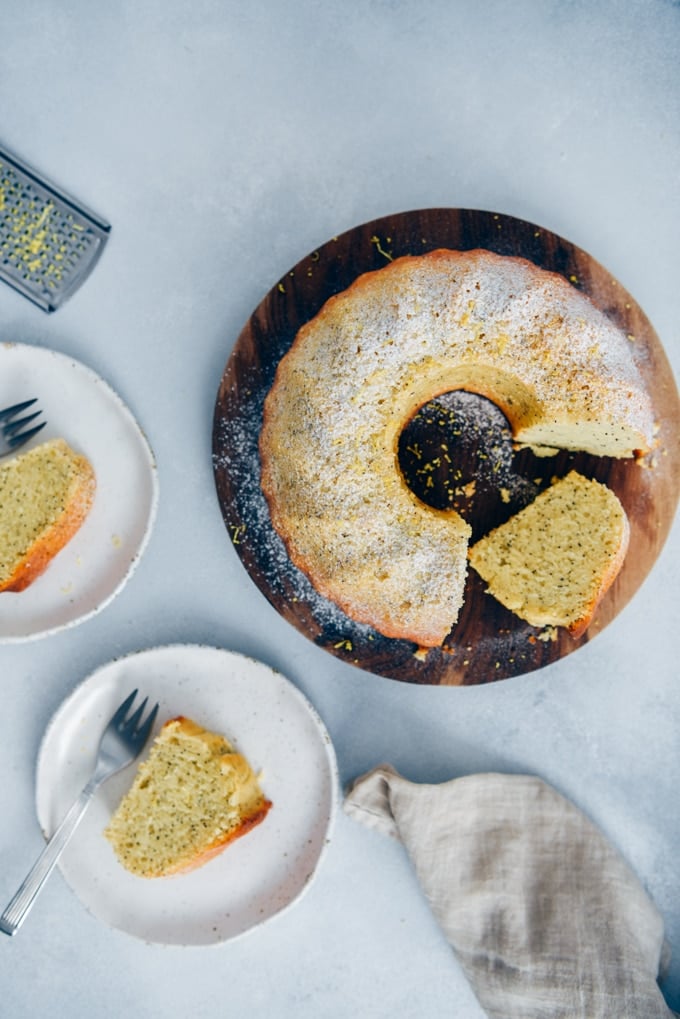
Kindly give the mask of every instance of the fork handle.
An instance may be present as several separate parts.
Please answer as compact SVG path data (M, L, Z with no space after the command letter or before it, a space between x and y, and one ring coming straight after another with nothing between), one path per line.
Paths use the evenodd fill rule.
M41 889L54 868L69 840L83 816L98 783L91 781L83 790L71 807L49 841L15 894L0 917L0 930L11 937L16 933L25 919Z

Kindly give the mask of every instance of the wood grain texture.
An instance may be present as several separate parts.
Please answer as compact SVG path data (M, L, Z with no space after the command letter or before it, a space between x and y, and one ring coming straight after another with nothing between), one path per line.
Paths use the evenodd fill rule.
M680 493L680 401L668 360L648 319L631 296L599 263L569 242L533 224L504 215L475 210L433 209L396 214L360 226L332 239L305 258L277 282L246 323L228 359L219 387L213 421L213 464L218 499L227 530L249 575L282 616L313 642L346 661L379 675L419 684L468 685L490 682L536 670L574 651L598 634L630 601L658 557L670 529ZM413 491L434 505L454 505L472 526L475 539L501 522L570 468L608 484L621 500L631 523L631 542L625 565L585 634L576 641L562 629L542 631L523 622L485 593L482 580L470 569L460 618L442 647L421 654L411 642L389 639L347 618L338 608L320 597L289 560L271 524L259 483L258 439L264 401L281 358L290 347L300 326L314 316L330 296L345 289L361 272L381 268L392 258L443 247L462 250L479 247L507 255L519 255L566 277L631 337L631 348L653 400L659 428L657 447L640 463L566 452L540 459L527 450L514 451L503 416L483 398L455 393L422 409L404 433L399 461ZM434 462L444 444L450 457ZM496 474L488 469L490 460L498 463Z

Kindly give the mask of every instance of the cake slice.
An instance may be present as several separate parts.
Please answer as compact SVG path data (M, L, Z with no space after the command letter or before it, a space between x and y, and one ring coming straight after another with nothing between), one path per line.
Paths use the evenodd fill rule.
M96 482L93 468L87 459L73 450L63 439L57 438L40 445L0 465L0 591L21 592L42 574L55 556L71 539L85 520L93 502Z
M152 745L148 758L140 764L135 780L114 814L104 834L111 843L121 864L134 874L145 878L160 877L192 870L204 864L236 839L264 820L271 806L246 758L235 750L226 738L202 727L188 718L180 716L165 723Z
M615 494L604 485L572 471L538 496L534 502L480 540L468 552L470 563L487 584L487 591L519 617L536 626L565 626L575 638L583 634L590 623L601 600L620 570L628 548L629 524L624 509Z

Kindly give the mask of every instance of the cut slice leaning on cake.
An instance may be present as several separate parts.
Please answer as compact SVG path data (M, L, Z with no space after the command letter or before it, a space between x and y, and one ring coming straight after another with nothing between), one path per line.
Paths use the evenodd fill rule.
M589 625L599 604L621 569L629 543L629 523L623 507L614 493L604 485L572 471L543 492L528 506L474 544L468 552L470 563L487 584L487 591L507 608L533 626L565 626L574 637L582 635Z

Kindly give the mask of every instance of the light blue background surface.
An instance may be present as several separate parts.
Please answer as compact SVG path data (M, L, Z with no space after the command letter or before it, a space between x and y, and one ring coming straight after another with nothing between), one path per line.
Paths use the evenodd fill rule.
M0 648L0 857L0 901L8 899L42 845L33 803L35 758L46 723L63 698L93 669L114 656L161 643L205 642L247 653L279 668L309 696L330 729L344 783L383 760L415 780L436 781L484 769L537 773L576 801L623 852L664 915L674 959L664 986L671 1004L680 1009L680 749L678 524L653 571L633 601L591 645L540 673L472 689L422 689L363 674L317 649L277 615L250 580L226 537L215 496L210 458L212 413L220 375L239 331L264 294L297 261L333 235L386 213L435 206L484 208L528 219L573 241L609 268L649 315L677 372L680 361L679 257L680 213L680 4L667 0L583 2L385 0L236 2L232 0L111 0L105 4L71 0L0 2L0 139L112 221L112 238L93 276L64 308L48 318L5 286L0 289L0 339L50 346L79 358L107 379L136 414L157 455L162 494L156 528L145 557L126 589L100 616L48 640ZM146 946L90 918L57 873L19 936L0 942L0 1010L3 1016L210 1017L227 1014L340 1019L350 1016L477 1019L481 1013L423 900L402 849L340 816L318 879L296 908L245 938L215 949L185 950Z

